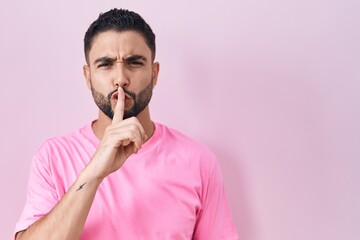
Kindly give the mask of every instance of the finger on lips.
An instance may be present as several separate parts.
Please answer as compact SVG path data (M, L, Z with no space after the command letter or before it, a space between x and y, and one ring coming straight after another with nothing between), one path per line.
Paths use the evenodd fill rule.
M124 128L128 129L129 132L132 132L132 136L128 136L128 138L123 140L122 143L123 146L127 146L132 142L134 143L133 148L135 153L136 152L140 149L142 144L146 141L147 137L147 136L142 126L138 120L138 119L134 117L124 120L123 119L125 104L125 95L124 91L120 86L117 91L117 100L116 105L114 109L114 114L112 122L112 129L116 131L115 129L119 130Z
M117 93L118 91L118 97L116 105L114 110L113 123L121 122L123 120L125 100L125 94L122 88L120 87L119 86Z

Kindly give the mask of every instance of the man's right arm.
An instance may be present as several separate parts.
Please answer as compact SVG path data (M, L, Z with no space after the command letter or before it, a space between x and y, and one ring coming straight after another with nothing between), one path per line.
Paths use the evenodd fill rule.
M124 93L121 87L118 91L118 101L114 111L114 117L112 123L106 129L100 144L90 162L82 171L75 182L61 199L49 213L34 223L25 230L20 232L16 236L16 240L29 240L33 239L40 240L58 240L56 239L78 240L81 234L98 188L103 179L113 172L117 171L131 154L135 153L139 150L146 139L145 132L139 121L135 117L123 120L124 106Z
M88 172L86 167L72 186L57 204L47 215L40 219L30 226L24 231L17 233L16 240L35 239L39 240L44 239L79 239L96 193L96 192L102 180L94 178Z

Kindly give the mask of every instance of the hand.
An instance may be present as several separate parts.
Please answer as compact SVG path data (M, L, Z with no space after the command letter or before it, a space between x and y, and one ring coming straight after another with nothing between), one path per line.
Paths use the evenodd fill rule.
M125 101L125 94L122 88L118 87L118 99L114 111L114 116L111 124L106 128L100 144L94 156L89 165L95 166L95 176L102 179L111 173L117 171L131 154L135 153L139 150L146 139L146 135L142 126L136 117L134 117L123 120Z

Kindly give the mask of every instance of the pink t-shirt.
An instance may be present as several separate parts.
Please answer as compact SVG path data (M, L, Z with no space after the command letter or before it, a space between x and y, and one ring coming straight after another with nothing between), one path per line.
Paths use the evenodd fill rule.
M225 194L220 170L215 156L203 145L170 128L157 123L152 137L145 143L137 154L133 154L118 171L108 176L100 185L89 213L81 238L82 240L127 239L144 239L148 240L171 239L199 239L203 240L238 239ZM16 226L15 232L23 230L49 212L71 186L81 171L90 160L99 144L99 139L95 136L90 123L71 134L50 139L41 146L33 159L30 177L28 185L26 205Z

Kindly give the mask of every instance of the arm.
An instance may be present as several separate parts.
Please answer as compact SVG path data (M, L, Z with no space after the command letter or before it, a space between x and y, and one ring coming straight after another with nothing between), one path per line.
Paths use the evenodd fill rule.
M136 153L145 140L145 132L138 120L134 118L123 120L124 104L124 93L121 87L118 91L119 96L117 104L114 111L114 117L111 125L105 130L103 138L97 150L89 164L82 171L73 185L62 198L48 214L34 223L24 231L20 232L16 235L16 240L26 240L34 239L38 240L45 239L79 239L98 188L103 179L107 177L110 173L117 171L131 154Z
M232 218L225 191L220 167L215 156L212 154L207 157L212 164L207 174L204 174L203 183L203 190L201 199L202 207L197 216L197 221L193 237L194 240L202 240L200 239L215 240L219 239L228 240L235 240L239 239L235 225Z
M97 189L101 182L101 179L92 178L91 175L86 168L85 168L73 185L58 203L47 215L37 221L24 231L17 234L16 239L59 239L79 239L81 233L96 193Z

